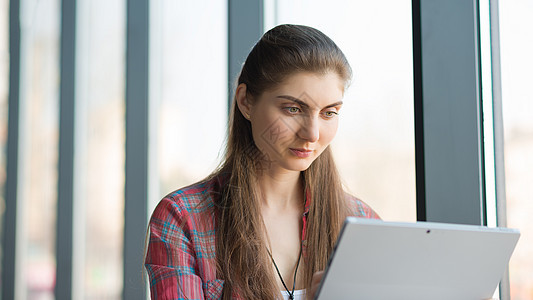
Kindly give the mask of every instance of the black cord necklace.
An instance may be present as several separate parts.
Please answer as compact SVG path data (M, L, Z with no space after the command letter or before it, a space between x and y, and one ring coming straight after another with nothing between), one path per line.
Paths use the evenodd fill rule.
M273 257L268 248L267 247L267 251L273 263L279 277L284 287L289 295L289 300L293 300L294 298L295 285L296 281L297 272L300 260L302 253L302 246L300 243L300 250L298 259L294 275L293 283L292 292L288 289L277 266L273 258Z

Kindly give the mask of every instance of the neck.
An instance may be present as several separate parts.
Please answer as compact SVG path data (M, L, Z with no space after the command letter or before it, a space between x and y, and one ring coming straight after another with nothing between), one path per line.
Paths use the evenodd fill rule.
M290 171L286 170L282 172L265 172L259 179L259 186L262 196L262 204L265 208L277 210L285 210L292 207L300 208L303 200L303 186L301 180L300 172L296 171Z

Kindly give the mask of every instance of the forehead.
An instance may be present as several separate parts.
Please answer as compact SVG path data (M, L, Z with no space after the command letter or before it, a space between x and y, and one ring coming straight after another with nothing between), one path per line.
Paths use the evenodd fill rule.
M289 76L279 85L264 94L274 97L281 95L289 95L305 102L310 106L317 106L321 107L343 99L344 87L344 83L336 73L332 72L325 73L327 74L305 73L297 73Z

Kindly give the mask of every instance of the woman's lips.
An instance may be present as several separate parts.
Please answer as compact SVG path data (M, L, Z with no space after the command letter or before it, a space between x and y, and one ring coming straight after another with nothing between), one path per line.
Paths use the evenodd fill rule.
M312 154L313 150L306 149L300 148L290 148L290 151L295 155L300 158L304 158L308 157Z

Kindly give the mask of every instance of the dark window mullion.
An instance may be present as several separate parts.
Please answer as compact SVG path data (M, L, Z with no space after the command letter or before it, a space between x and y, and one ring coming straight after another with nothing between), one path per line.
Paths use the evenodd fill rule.
M417 182L417 198L419 212L417 213L419 220L485 225L485 210L484 169L481 82L479 48L479 38L478 5L477 1L467 1L413 0L413 11L415 86L415 102Z
M228 112L231 108L234 85L242 65L251 49L263 34L264 28L263 20L264 4L263 0L228 0L228 99Z
M74 185L75 117L75 104L76 52L76 0L62 0L61 7L61 33L60 56L60 89L59 132L58 180L58 190L56 236L56 277L55 296L57 300L66 299L72 299L73 295L72 285L73 271L73 241Z
M19 141L20 99L20 79L21 43L20 18L20 0L9 0L9 81L8 104L8 131L6 149L6 171L5 192L4 196L5 202L5 208L3 217L2 236L2 250L1 281L2 299L15 299L17 260L17 205Z
M148 218L147 212L148 200L148 140L149 124L148 120L149 112L148 98L149 92L149 0L127 0L126 78L126 133L125 188L123 263L124 275L123 299L132 300L146 298L146 287L140 272L140 266L142 265L145 234Z

